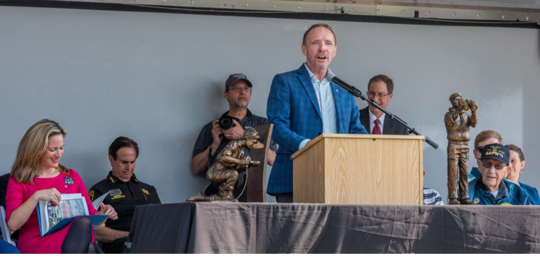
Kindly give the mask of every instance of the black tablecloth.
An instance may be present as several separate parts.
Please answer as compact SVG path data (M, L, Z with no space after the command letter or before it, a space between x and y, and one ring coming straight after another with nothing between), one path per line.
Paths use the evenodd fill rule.
M182 203L158 205L137 206L131 229L132 253L540 253L540 206L421 206L365 205L290 204L249 203Z

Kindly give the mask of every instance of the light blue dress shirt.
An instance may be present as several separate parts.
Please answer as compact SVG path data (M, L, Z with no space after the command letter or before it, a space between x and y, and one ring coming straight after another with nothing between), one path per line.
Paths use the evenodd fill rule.
M336 111L334 99L333 90L330 83L332 78L334 75L329 68L325 78L321 81L319 81L305 63L304 64L308 72L315 91L318 102L319 108L321 112L323 125L323 129L322 133L337 133L337 126ZM302 141L299 147L300 150L302 148L311 140L307 139Z

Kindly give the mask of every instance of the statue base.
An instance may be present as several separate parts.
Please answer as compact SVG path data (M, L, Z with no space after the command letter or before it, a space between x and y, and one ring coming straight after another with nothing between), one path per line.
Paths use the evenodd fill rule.
M232 194L219 194L205 195L201 193L199 193L187 199L186 202L197 202L201 201L212 202L238 202L238 201Z

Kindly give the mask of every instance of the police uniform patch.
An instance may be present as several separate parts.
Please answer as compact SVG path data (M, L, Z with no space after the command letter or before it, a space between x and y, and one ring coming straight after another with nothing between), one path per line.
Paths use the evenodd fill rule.
M123 192L119 189L113 189L115 190L110 190L109 193L111 197L118 196L116 195L121 195L122 193Z
M94 190L90 190L88 194L91 202L92 201L94 200Z
M111 199L113 200L123 198L125 197L125 195L120 194L113 196Z
M122 191L119 189L112 189L114 190L110 190L109 193L111 197L111 201L112 200L123 198L126 196L124 195L122 195Z
M141 190L144 194L149 195L150 195L149 191L143 188Z

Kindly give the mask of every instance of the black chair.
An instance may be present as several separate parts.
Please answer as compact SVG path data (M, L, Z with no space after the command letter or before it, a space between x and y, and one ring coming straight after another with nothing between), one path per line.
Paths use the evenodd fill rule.
M16 245L14 239L12 239L12 235L10 235L8 227L6 221L5 204L5 200L7 188L7 186L9 179L10 175L9 173L1 176L0 177L0 229L1 235L3 240L15 246ZM13 235L16 240L18 237L18 231Z
M1 176L0 177L0 206L4 206L5 208L5 200L7 189L7 185L9 180L10 174L8 173Z
M6 216L5 210L3 206L0 206L0 230L2 235L2 239L6 242L11 244L14 246L16 246L16 244L11 238L7 224L5 220Z
M250 156L252 160L256 160L262 163L257 167L252 167L248 169L247 184L246 190L247 194L247 202L266 202L266 172L268 156L268 152L272 136L273 128L273 124L264 125L255 127L256 132L257 131L261 138L265 138L263 143L264 147L259 149L250 149Z

